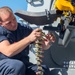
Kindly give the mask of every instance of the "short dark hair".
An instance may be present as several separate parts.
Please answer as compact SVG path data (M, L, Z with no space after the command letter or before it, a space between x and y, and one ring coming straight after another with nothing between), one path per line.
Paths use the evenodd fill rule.
M0 7L1 12L3 10L5 10L9 12L13 12L11 8L7 6L2 6L4 7ZM1 17L0 16L0 21L2 21Z
M11 8L7 6L4 6L0 8L1 9L5 9L9 10L13 12Z

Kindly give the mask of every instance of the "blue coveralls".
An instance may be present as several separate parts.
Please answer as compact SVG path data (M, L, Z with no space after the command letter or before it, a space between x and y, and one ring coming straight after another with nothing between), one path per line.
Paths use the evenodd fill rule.
M28 58L29 50L29 46L27 46L22 52L12 57L8 57L5 55L1 53L0 54L0 75L35 75L35 73L37 70L37 66L29 62L29 56ZM17 42L27 36L32 32L32 28L26 25L22 25L19 23L18 22L18 26L17 30L14 31L10 31L1 26L0 27L0 42L4 40L8 40L11 44ZM49 69L44 65L43 64L44 74L45 75L51 75L49 73Z

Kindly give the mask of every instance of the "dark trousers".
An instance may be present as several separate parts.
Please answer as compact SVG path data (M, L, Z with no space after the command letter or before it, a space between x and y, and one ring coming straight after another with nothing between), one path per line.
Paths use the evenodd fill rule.
M4 60L0 60L0 75L36 75L35 72L37 72L37 66L32 64L32 65L27 66L21 61L13 59L2 59ZM43 64L43 69L44 75L50 75L50 73L49 69L45 66ZM29 64L29 63L28 62L28 64Z

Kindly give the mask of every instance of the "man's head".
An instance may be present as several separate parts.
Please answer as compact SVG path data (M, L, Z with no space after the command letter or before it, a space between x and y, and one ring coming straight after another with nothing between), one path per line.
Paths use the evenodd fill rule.
M6 6L2 7L0 9L0 25L4 27L9 30L13 31L17 29L17 22L12 10L10 10L12 9Z

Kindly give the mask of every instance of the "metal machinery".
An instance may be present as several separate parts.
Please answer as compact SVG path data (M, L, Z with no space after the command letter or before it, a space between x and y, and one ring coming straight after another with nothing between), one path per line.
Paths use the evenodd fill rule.
M74 70L75 72L75 44L74 46L75 42L75 35L74 37L75 31L75 0L54 0L54 4L53 4L54 8L53 10L49 9L49 10L46 9L45 11L41 12L35 12L20 10L18 10L14 13L18 16L26 21L31 24L35 24L39 26L43 26L43 30L45 30L50 31L54 33L56 37L56 41L49 50L44 53L45 58L41 60L43 60L43 63L41 64L45 64L49 66L51 68L49 69L54 68L52 71L51 69L53 75L73 75L75 74ZM58 17L60 19L58 24L57 25L57 26L52 25L56 20L57 22ZM32 1L32 2L32 3L34 2L36 1L35 0ZM62 74L58 74L59 71ZM49 0L52 2L53 3L53 0ZM31 6L33 5L30 2ZM45 3L44 0L43 1L43 3ZM38 1L40 0L36 0L37 1Z
M31 4L36 1L39 1L37 0L26 0L27 2ZM39 0L41 2L44 0Z

